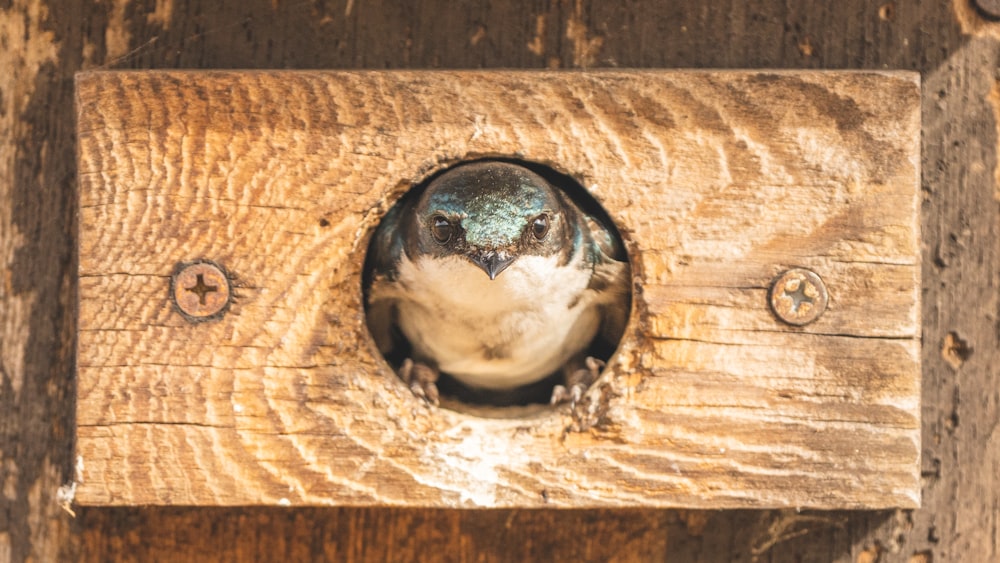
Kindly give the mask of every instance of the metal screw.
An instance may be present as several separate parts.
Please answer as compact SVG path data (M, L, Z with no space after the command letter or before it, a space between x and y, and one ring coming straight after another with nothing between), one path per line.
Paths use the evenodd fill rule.
M985 17L992 20L1000 20L1000 0L974 0L973 3L979 13Z
M783 273L772 282L769 299L772 310L778 318L789 324L800 326L808 324L819 318L825 310L829 301L828 292L822 279L813 271L802 268L794 268Z
M231 289L229 278L223 269L215 263L205 260L199 260L194 262L180 263L176 266L171 281L171 295L176 307L189 322L199 322L219 317L227 310L230 303Z

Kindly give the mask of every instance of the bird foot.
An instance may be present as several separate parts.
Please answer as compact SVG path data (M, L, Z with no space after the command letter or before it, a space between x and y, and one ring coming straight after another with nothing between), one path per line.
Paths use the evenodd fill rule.
M575 407L582 397L584 392L594 383L605 365L605 361L589 356L584 361L585 366L570 372L566 378L567 385L556 385L553 389L549 405L556 405L568 402Z
M423 363L415 362L411 359L407 357L403 362L399 369L398 375L407 385L415 396L434 406L439 406L439 393L436 383L440 373L434 368Z

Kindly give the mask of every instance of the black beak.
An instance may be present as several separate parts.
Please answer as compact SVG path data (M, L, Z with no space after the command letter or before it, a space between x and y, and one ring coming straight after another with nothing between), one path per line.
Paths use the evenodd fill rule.
M470 255L471 261L485 271L492 281L515 260L513 256L503 257L495 251L480 251Z

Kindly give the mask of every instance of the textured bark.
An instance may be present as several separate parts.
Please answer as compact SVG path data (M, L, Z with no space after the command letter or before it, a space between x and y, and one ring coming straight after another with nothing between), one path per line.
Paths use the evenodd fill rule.
M997 558L1000 464L1000 213L997 188L998 24L983 21L963 0L922 2L804 1L747 0L716 3L666 2L449 2L365 3L354 0L287 3L271 0L228 2L111 0L103 2L0 0L0 389L0 560L151 560L412 559L419 556L458 560L570 557L702 561L985 561ZM914 511L792 513L769 511L703 512L649 511L457 511L410 509L79 509L75 520L57 506L57 490L74 477L72 445L75 325L75 179L71 75L80 68L115 68L258 68L677 67L896 68L918 70L923 74L923 508Z

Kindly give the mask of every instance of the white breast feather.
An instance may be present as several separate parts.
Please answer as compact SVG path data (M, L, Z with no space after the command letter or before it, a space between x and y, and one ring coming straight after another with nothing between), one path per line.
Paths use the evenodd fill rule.
M594 292L586 289L592 272L572 266L558 266L559 257L522 256L493 280L465 258L425 259L413 262L404 256L400 265L398 283L409 298L399 301L399 327L414 346L415 356L433 359L441 370L472 386L496 389L512 388L539 380L557 370L592 341L601 323Z

